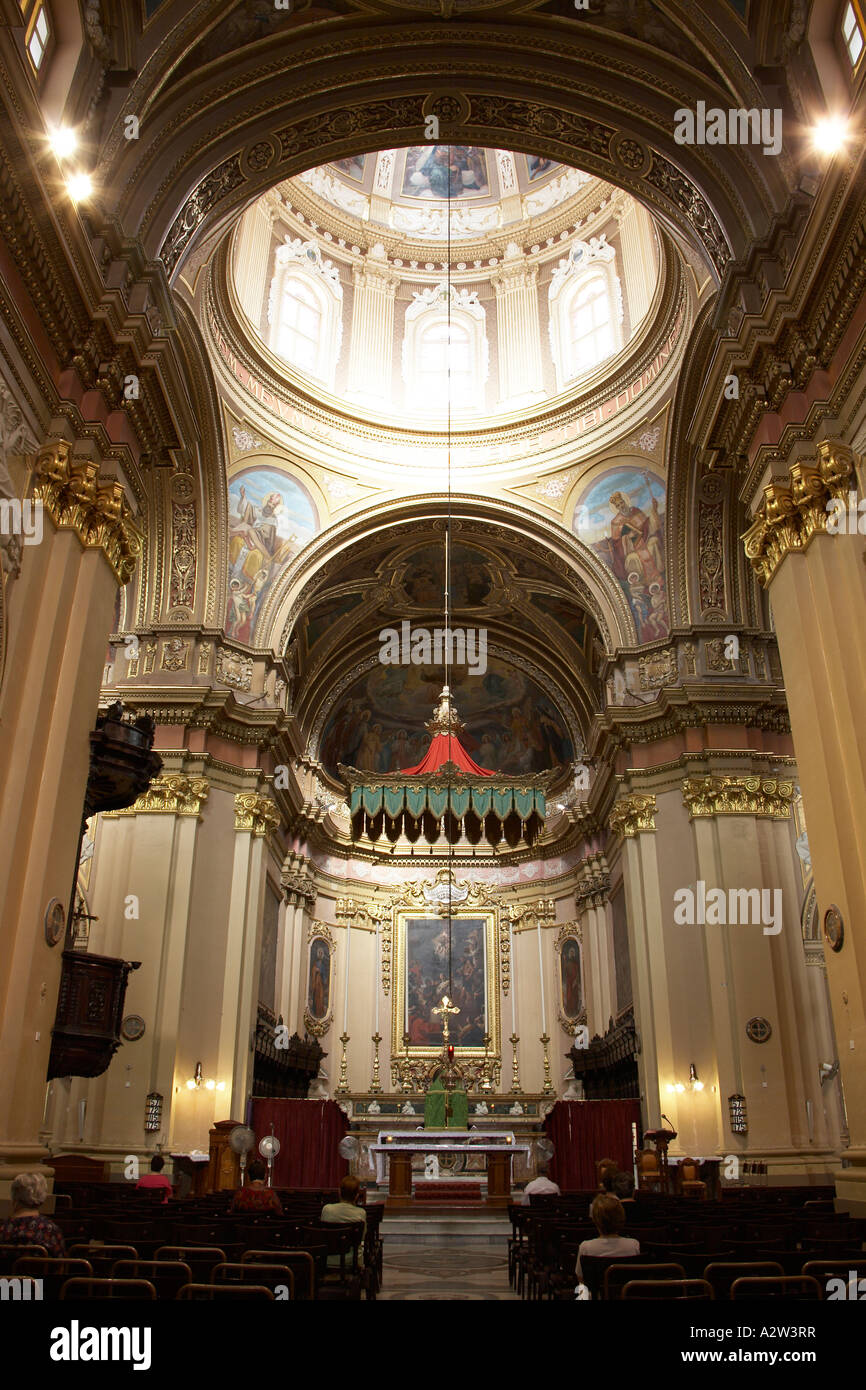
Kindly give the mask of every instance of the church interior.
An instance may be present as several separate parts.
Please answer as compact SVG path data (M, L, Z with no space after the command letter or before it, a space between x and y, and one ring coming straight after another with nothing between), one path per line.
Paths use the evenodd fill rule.
M857 737L866 665L866 99L866 7L857 0L113 0L0 0L0 1060L0 1273L96 1312L100 1299L591 1300L706 1299L711 1320L740 1300L866 1298L866 754Z

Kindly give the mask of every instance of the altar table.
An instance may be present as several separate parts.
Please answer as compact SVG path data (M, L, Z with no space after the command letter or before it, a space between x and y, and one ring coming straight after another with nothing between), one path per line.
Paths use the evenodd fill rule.
M442 1154L485 1155L487 1162L487 1199L489 1204L506 1205L510 1197L513 1155L521 1153L528 1159L531 1147L526 1143L517 1143L512 1132L489 1132L473 1131L458 1139L453 1131L380 1131L376 1145L370 1145L370 1155L375 1160L377 1182L384 1182L386 1161L388 1162L389 1202L391 1206L408 1204L412 1195L412 1157L416 1154Z

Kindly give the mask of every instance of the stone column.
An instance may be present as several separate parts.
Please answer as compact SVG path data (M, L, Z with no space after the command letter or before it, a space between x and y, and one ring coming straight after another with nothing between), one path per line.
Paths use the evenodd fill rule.
M654 235L649 217L642 205L629 196L623 194L614 206L614 215L619 230L622 271L625 283L625 294L628 307L631 332L640 324L650 305L657 275L653 245Z
M106 641L111 629L117 586L129 580L142 544L120 481L101 478L93 460L76 457L67 440L55 440L36 457L33 496L41 504L42 542L25 546L8 628L5 673L0 700L0 877L3 887L0 915L0 1053L0 1190L17 1171L39 1164L47 1154L38 1139L45 1099L46 1074L60 978L62 942L51 950L42 929L47 906L55 898L68 907L76 868L76 857L89 764L89 736L97 712Z
M844 927L839 950L826 949L827 976L837 1038L850 1135L849 1167L835 1174L838 1197L849 1207L866 1213L866 835L866 746L859 736L866 676L866 635L861 617L866 611L866 573L863 541L848 513L848 493L857 491L864 464L847 445L830 439L818 445L817 458L792 465L789 481L769 483L744 541L747 555L771 599L803 795L820 919L836 907ZM838 534L827 533L828 503L839 502L845 530Z
M234 251L234 274L241 306L256 329L261 329L265 300L265 293L271 270L271 248L274 218L279 205L279 196L272 190L268 196L255 202L247 211L241 220Z
M581 865L581 874L575 893L576 907L583 926L584 995L586 1003L587 1025L590 1036L603 1036L616 1010L615 968L612 945L612 925L610 909L610 878L604 855L596 854L585 859Z
M220 1076L231 1080L227 1102L227 1113L233 1117L243 1117L252 1080L253 1054L251 1044L256 1022L260 940L266 885L266 835L281 823L278 808L270 798L257 793L243 792L235 795L235 838L224 969L223 1006L219 1032L217 1067Z
M353 273L354 294L347 390L353 396L379 404L390 399L393 367L394 309L396 290L400 282L400 276L390 268L383 248L378 244L370 249L362 267L355 267Z
M496 294L500 404L505 406L526 404L543 396L544 389L537 289L537 268L527 265L521 249L513 242L507 246L501 268L490 278Z

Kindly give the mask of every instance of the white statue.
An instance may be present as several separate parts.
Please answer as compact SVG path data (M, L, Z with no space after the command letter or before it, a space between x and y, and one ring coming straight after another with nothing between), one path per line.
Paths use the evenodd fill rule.
M411 1102L406 1100L401 1108L401 1114L407 1116L414 1116L416 1113L415 1109Z
M434 1153L430 1153L425 1156L425 1179L434 1180L438 1180L440 1175L439 1170L439 1163L438 1156Z
M486 1101L482 1100L481 1102L476 1103L474 1111L475 1115L483 1116L487 1115L489 1111Z
M368 1113L377 1115L381 1113L381 1108L378 1102L374 1099L368 1106Z
M525 1114L522 1104L518 1101L516 1101L509 1110L509 1114L517 1116Z

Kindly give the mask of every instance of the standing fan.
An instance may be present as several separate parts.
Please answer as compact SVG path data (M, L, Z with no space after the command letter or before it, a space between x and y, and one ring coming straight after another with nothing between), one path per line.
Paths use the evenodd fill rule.
M537 1155L543 1162L548 1163L553 1157L555 1150L554 1146L550 1140L546 1138L541 1138L536 1143L536 1151Z
M240 1161L241 1187L245 1185L246 1154L255 1146L255 1133L245 1125L236 1125L230 1133L228 1141L233 1152L239 1155Z
M360 1149L359 1141L356 1136L346 1135L340 1141L338 1147L338 1152L342 1158L351 1161L357 1157Z
M273 1132L273 1125L271 1125L271 1134L263 1137L258 1146L259 1153L266 1159L268 1168L267 1185L272 1187L272 1172L274 1159L279 1154L281 1146L279 1141L275 1136Z

